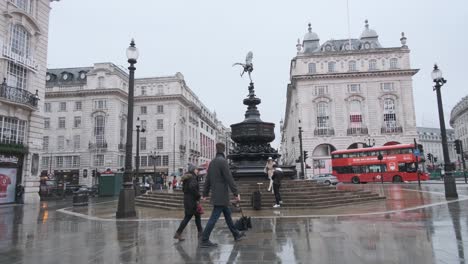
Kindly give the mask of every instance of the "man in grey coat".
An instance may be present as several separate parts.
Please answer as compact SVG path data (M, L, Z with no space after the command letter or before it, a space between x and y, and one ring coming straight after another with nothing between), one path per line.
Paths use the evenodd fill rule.
M216 156L210 163L204 186L203 198L204 200L208 197L210 190L212 191L211 202L213 205L213 210L209 220L204 229L199 247L216 247L217 243L212 243L209 239L211 233L222 212L223 214L227 225L234 237L235 241L238 241L245 236L244 232L241 232L235 228L231 215L231 211L229 207L230 202L229 195L229 188L235 197L236 196L237 201L240 201L240 196L236 185L229 169L229 166L224 154L225 150L225 145L222 143L216 143Z

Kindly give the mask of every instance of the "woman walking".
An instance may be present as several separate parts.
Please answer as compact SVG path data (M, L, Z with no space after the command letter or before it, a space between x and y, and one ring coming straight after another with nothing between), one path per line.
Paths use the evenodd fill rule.
M177 239L182 242L184 239L181 235L183 231L193 216L195 216L195 222L197 227L198 233L198 237L200 237L202 233L203 229L201 225L201 219L200 215L197 210L198 204L201 196L199 192L199 185L197 177L198 173L198 168L190 163L188 167L188 172L183 176L181 180L183 185L184 201L184 210L185 216L175 234L173 239Z

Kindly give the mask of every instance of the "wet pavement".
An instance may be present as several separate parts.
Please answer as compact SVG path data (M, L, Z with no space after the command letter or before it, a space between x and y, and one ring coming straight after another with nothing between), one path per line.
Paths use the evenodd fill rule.
M187 240L178 244L171 238L179 223L180 213L138 207L138 217L130 220L116 221L113 217L116 208L114 200L97 199L89 207L78 209L70 208L71 201L45 202L38 206L0 206L0 263L465 263L465 252L468 248L468 184L458 184L459 200L445 200L442 184L426 184L419 190L415 184L368 184L364 185L339 185L338 188L362 188L386 195L386 200L350 206L316 210L263 210L258 212L246 211L252 218L253 228L247 232L247 239L236 243L221 218L212 234L212 240L220 244L216 249L201 249L197 248L196 228L193 222L189 224L183 234Z

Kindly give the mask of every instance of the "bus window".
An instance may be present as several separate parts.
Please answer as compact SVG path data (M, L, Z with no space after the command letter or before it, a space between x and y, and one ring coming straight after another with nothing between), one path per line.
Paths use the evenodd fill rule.
M366 157L367 156L367 152L360 152L359 155L361 157Z
M418 171L416 169L416 167L415 163L408 163L406 164L407 172L414 172Z
M393 155L400 154L400 151L397 149L391 149L393 150L388 150L388 155Z
M343 154L343 158L348 158L348 154Z
M398 166L398 171L401 172L405 172L407 171L406 164L407 163L399 163Z

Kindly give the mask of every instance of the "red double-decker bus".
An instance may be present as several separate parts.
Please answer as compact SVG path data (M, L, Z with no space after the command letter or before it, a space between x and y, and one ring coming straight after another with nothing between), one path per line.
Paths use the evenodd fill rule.
M418 181L418 171L416 167L416 157L413 153L414 148L414 144L398 144L396 145L375 147L356 149L338 150L331 153L332 159L332 166L333 174L337 177L340 182L350 182L355 184L369 182L379 182L381 181L390 182ZM419 172L420 180L429 180L428 174ZM380 153L382 156L382 160L377 159Z

